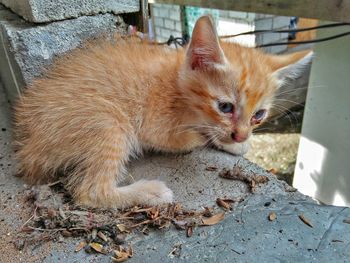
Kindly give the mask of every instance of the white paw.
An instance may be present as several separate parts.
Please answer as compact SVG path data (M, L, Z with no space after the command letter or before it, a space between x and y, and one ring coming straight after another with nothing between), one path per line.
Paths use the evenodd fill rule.
M243 155L247 153L250 147L249 142L244 142L242 143L224 144L222 144L218 147L221 149L232 154L237 155Z
M156 180L140 180L129 186L135 203L139 204L148 205L152 206L167 203L171 203L173 199L173 192L166 186L164 182Z

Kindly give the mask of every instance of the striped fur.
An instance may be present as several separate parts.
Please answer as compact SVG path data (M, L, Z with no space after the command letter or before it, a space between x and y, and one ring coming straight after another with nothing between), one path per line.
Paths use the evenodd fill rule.
M278 84L276 72L303 57L305 52L281 58L267 56L259 51L233 44L219 42L209 17L201 17L194 28L194 37L187 51L171 50L161 47L140 43L140 41L117 38L115 42L99 41L76 50L57 60L44 77L35 80L19 99L15 109L15 133L17 156L22 174L30 183L42 183L50 179L62 170L67 177L67 186L78 203L95 207L112 207L117 208L140 204L152 205L172 201L172 191L161 181L140 181L124 187L117 186L125 173L125 166L131 156L137 156L145 149L173 152L187 151L205 145L210 141L228 151L239 153L242 147L232 141L230 135L233 130L248 138L253 127L250 123L251 118L255 111L262 107L268 109ZM232 101L236 108L234 116L229 116L220 112L217 106L218 99Z

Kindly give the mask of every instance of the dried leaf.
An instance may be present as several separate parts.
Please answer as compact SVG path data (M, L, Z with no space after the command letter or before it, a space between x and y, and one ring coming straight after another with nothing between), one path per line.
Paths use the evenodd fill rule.
M118 224L116 225L120 232L130 233L128 232L131 232L127 229L126 225L122 224Z
M208 218L202 218L202 224L200 225L204 226L207 226L214 225L218 223L224 219L225 212L224 214L224 212L220 212L222 213L219 213Z
M237 197L233 199L227 198L221 199L224 201L228 203L239 203L245 200L244 199L243 197Z
M72 235L72 233L71 232L67 230L63 230L61 233L63 237L71 237Z
M148 217L152 219L156 219L159 215L159 207L152 207L152 208L151 210L147 212Z
M86 246L86 242L83 241L81 242L76 246L75 251L76 252L78 252Z
M172 221L177 229L182 230L186 229L187 221L181 220L177 220L175 219Z
M119 262L123 262L127 260L133 256L133 250L131 246L127 249L124 248L120 246L119 245L118 249L114 250L115 257L113 259L114 261Z
M53 219L54 218L57 216L57 213L55 209L49 208L48 207L47 214L48 212L48 217Z
M219 169L217 167L213 166L210 166L206 167L206 170L209 171L216 171Z
M206 217L212 217L213 215L212 209L208 208L209 207L204 207L204 211L203 211L202 215Z
M332 242L342 242L340 243L344 242L344 241L336 239L333 239Z
M233 170L228 170L224 168L219 174L220 177L228 179L239 180L243 180L239 178L243 177L241 175L242 171L241 167L237 166L235 166L231 169Z
M124 256L119 258L111 257L111 259L115 262L124 262L129 259L129 257L124 255Z
M267 176L261 175L254 175L253 177L253 181L256 183L260 184L264 184L268 182L269 180Z
M33 232L35 230L31 227L27 226L23 226L21 229L22 232L29 233Z
M191 237L193 234L193 228L194 227L191 226L187 227L186 234L187 237Z
M97 234L98 237L102 240L106 242L108 241L108 239L105 234L103 234L100 230Z
M96 239L97 235L97 229L93 229L91 233L91 236L93 240Z
M269 221L274 221L277 217L276 213L274 212L270 212L268 216Z
M60 206L59 208L59 213L63 220L64 219L65 220L66 218L67 220L67 218L62 208Z
M176 244L175 244L173 249L169 252L168 256L174 256L179 257L181 253L182 248L182 244L180 243Z
M343 223L350 224L350 219L345 219L344 218Z
M95 242L93 242L89 244L91 248L97 252L104 254L106 254L106 252L103 247L104 246L100 244Z
M227 202L222 199L218 198L217 198L216 202L218 206L219 206L225 209L226 210L232 209L231 205Z
M275 176L278 172L279 171L275 168L270 168L272 169L268 170L268 172L274 174Z
M310 227L313 228L313 226L308 219L305 218L303 214L301 214L297 217L299 217L301 221Z
M133 253L134 255L133 250L132 246L129 246L128 252L129 254L129 258L133 257Z

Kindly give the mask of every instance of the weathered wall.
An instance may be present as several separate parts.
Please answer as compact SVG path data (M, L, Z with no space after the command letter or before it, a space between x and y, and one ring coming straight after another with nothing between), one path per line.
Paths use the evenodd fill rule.
M15 98L22 88L30 83L32 79L40 75L46 67L52 63L52 61L56 56L61 55L81 45L85 40L97 37L101 35L111 35L117 32L125 34L126 30L126 25L120 17L112 14L100 14L92 16L83 16L73 19L66 20L43 24L35 24L27 22L1 5L0 6L0 35L1 39L0 48L0 54L1 58L0 67L0 76L10 99Z
M140 8L139 0L73 0L75 1L67 0L0 0L1 3L28 21L38 23L49 22L79 17L83 15L92 15L108 13L118 14L134 12L138 12Z
M217 25L219 34L223 35L239 33L252 30L271 30L288 29L290 17L279 16L259 14L244 12L240 12L224 10L216 10L218 15L217 18ZM155 36L157 41L162 42L169 39L170 35L177 36L181 36L184 30L181 18L180 6L176 5L159 4L152 5ZM288 35L287 33L268 33L255 36L241 37L238 39L249 46L267 44L277 42L283 42L287 41ZM263 48L270 53L279 53L284 51L287 49L287 45L283 46L276 46Z

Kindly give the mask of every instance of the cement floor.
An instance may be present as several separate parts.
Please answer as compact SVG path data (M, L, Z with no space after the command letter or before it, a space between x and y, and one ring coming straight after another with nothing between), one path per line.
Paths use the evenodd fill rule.
M350 257L350 225L343 220L350 220L350 208L319 205L308 197L298 192L290 192L290 187L286 184L256 165L241 157L237 157L210 149L205 149L182 155L149 154L142 158L131 163L129 171L131 175L126 181L142 179L158 178L165 181L174 192L176 200L188 208L198 208L206 206L215 206L215 200L219 197L235 198L244 196L244 201L237 205L231 212L227 212L223 221L216 225L208 227L197 227L192 237L187 238L184 232L176 230L160 231L153 231L147 236L137 234L129 235L128 240L135 250L134 257L128 262L347 262ZM79 240L71 238L58 243L49 242L39 246L29 247L22 251L16 250L12 243L21 226L30 216L26 203L23 197L24 183L21 179L14 177L15 167L11 145L10 109L2 89L0 86L0 238L0 262L110 262L111 258L101 255L90 255L82 251L75 253L74 249ZM218 177L218 171L206 171L207 166L216 166L219 171L223 168L231 168L238 162L244 169L244 173L249 176L256 174L268 176L269 182L258 187L254 193L250 193L246 184ZM311 223L313 227L307 225L298 218L302 214ZM274 221L268 221L269 212L275 212L277 217ZM176 254L170 252L177 248Z

